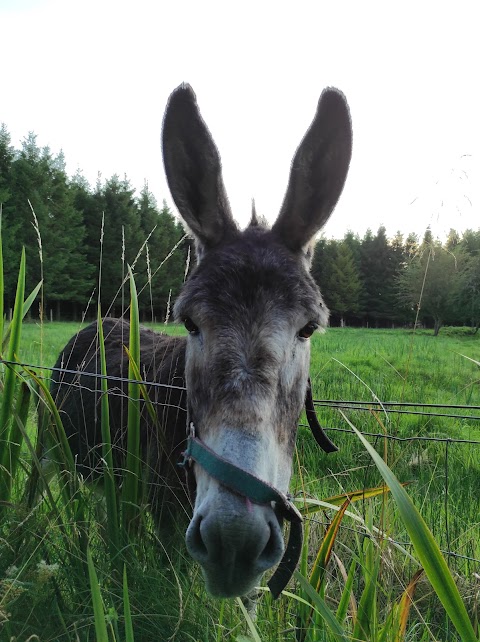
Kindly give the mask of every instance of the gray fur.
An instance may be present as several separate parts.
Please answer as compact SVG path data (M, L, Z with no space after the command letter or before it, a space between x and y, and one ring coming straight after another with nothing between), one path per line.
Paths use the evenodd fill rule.
M164 486L185 502L173 465L184 444L188 414L200 438L218 454L286 492L289 484L298 419L304 403L309 367L309 341L298 334L308 324L327 325L328 313L318 288L308 272L310 243L329 217L341 193L350 161L351 129L347 104L340 91L329 89L322 93L315 118L295 155L286 196L278 219L271 230L257 217L253 206L251 225L241 233L234 222L223 183L219 153L198 110L195 95L189 86L182 85L170 96L164 120L163 143L165 169L172 196L197 245L198 264L183 289L174 307L175 316L193 330L188 338L171 338L142 329L141 373L155 382L187 386L187 395L175 389L151 387L150 393L159 404L161 431L142 413L142 453L149 470L151 508L158 521L169 496L157 490ZM208 590L215 596L245 595L260 579L263 572L280 561L283 550L282 528L273 506L256 506L227 490L195 465L196 493L194 512L186 537L188 551L202 565ZM65 417L70 442L77 457L79 471L90 477L98 467L101 440L98 413L98 393L86 391L96 383L83 374L74 388L75 377L67 376L52 389ZM57 364L99 371L98 356L95 348L96 324L80 332L63 351ZM104 325L109 375L126 376L127 362L122 348L129 334L126 323L106 318ZM125 422L124 395L113 396L111 406L115 459L120 468L125 447Z

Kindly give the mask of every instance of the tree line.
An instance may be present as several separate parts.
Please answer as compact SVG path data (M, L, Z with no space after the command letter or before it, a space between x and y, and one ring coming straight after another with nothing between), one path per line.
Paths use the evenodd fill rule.
M88 309L87 317L95 317L97 300L101 299L103 312L118 315L126 306L122 284L128 265L133 265L143 319L164 319L184 280L191 249L189 240L184 238L184 230L164 202L160 209L146 184L137 196L127 179L115 175L91 187L79 171L72 177L67 176L63 154L53 155L48 147L39 148L34 133L27 134L19 149L13 148L7 127L0 126L0 202L2 206L2 237L5 272L5 298L7 307L13 305L20 249L24 245L27 255L27 286L30 290L43 279L43 311L53 311L55 318L78 318ZM331 324L376 327L406 326L418 323L434 328L436 334L444 324L469 325L475 333L480 325L480 230L467 230L461 236L453 228L443 244L427 229L422 240L412 233L405 237L399 232L390 240L383 225L375 234L369 230L362 239L350 231L340 240L321 238L316 242L312 271L331 313Z
M25 246L27 258L27 288L31 290L43 279L43 309L49 316L52 310L54 318L79 318L88 306L88 317L96 316L96 300L101 299L103 313L120 314L125 307L123 282L129 264L134 270L142 318L164 318L171 300L175 298L183 282L189 246L188 241L181 242L185 232L165 203L160 209L146 183L138 196L128 180L115 175L104 181L99 177L93 189L79 171L72 177L67 176L63 153L54 156L48 147L40 148L33 133L29 133L18 150L14 149L6 125L0 127L0 202L2 206L2 235L5 281L5 299L7 307L13 305L21 246Z
M444 244L434 237L428 227L422 239L412 233L405 237L399 232L391 239L387 238L385 227L381 226L375 235L368 229L363 239L349 231L341 241L321 238L316 244L312 268L313 277L321 286L323 295L332 315L331 324L376 327L410 326L416 323L433 328L436 335L444 324L470 326L475 334L480 324L480 230L467 230L461 235L452 228Z

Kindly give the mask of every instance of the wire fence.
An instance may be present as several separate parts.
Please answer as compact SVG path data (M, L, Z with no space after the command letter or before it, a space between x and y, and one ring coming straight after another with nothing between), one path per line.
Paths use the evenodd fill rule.
M314 406L317 411L336 410L375 414L384 413L388 416L392 414L417 416L424 419L437 418L477 422L480 421L480 405L468 405L413 402L314 399ZM380 440L402 444L430 444L435 443L443 446L443 480L444 534L447 547L440 550L448 558L462 560L480 567L480 559L473 555L467 555L451 549L450 522L449 508L452 500L449 496L450 486L450 450L452 446L476 449L480 447L480 439L470 439L459 437L428 435L403 436L386 432L377 432L359 429L361 433L376 442ZM118 384L139 383L151 389L159 388L187 392L185 387L142 379L131 379L75 369L57 368L0 359L0 364L9 367L24 368L27 373L32 371L47 381L61 382L64 374L85 378L91 378L92 382L104 379ZM337 426L322 426L323 430L356 438L354 431L348 428ZM98 391L94 383L90 386L80 385L78 378L75 383L68 384L89 392ZM388 538L394 543L404 547L412 546L411 542ZM477 496L478 521L474 528L480 530L480 501ZM109 392L118 395L118 389ZM307 423L299 425L308 428ZM480 463L480 450L477 451ZM321 520L313 520L321 524ZM126 395L121 390L119 394Z
M480 414L476 414L480 407L476 405L444 404L436 403L382 401L336 400L314 399L315 410L329 409L334 410L346 410L389 415L390 413L419 416L425 418L438 418L455 420L480 421ZM436 443L442 445L443 449L442 464L444 484L443 498L445 540L448 548L441 548L442 553L448 558L463 560L474 564L476 569L480 568L480 559L475 556L467 555L451 549L450 524L449 508L453 498L449 496L450 480L450 447L455 446L478 449L480 445L480 439L468 439L461 437L421 435L402 436L385 432L375 432L359 429L363 435L377 441L384 440L391 442L403 444L423 443L428 444ZM324 431L343 434L356 438L353 429L336 426L322 426ZM476 502L478 519L475 526L478 533L476 542L480 542L480 497L474 496L472 500ZM392 542L404 547L411 547L413 543L406 541L401 541L391 538ZM477 471L480 475L480 448L478 452L479 467ZM438 410L446 411L451 410L456 412L439 412ZM461 414L457 411L463 411L468 414ZM306 423L300 425L307 427ZM424 410L414 410L420 408Z

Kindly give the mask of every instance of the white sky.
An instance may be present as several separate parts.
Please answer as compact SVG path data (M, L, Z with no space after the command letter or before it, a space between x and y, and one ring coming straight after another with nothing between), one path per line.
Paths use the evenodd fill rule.
M225 181L235 218L244 226L249 218L251 197L255 197L258 212L272 222L279 210L286 187L291 157L315 113L318 98L325 85L337 86L347 95L352 115L354 135L353 161L342 198L325 230L327 236L341 237L348 228L363 235L368 226L375 231L383 222L390 237L397 231L422 233L428 223L439 237L450 229L480 228L480 138L479 31L480 4L474 1L440 2L281 1L133 0L0 0L0 120L6 123L16 148L31 129L37 133L39 145L49 145L54 153L63 148L71 175L79 167L93 186L99 170L105 178L124 172L138 190L146 179L157 199L172 203L163 175L160 145L161 122L169 93L184 80L195 89L201 110L222 155Z

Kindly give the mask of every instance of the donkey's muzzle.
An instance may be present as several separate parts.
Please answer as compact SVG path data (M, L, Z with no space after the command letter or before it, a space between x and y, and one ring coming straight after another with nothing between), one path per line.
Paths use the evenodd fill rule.
M220 489L215 505L199 507L187 530L186 539L187 548L190 554L202 567L208 592L213 596L225 598L248 594L259 582L263 573L281 560L284 549L284 543L281 527L273 509L269 506L255 505L225 489Z

